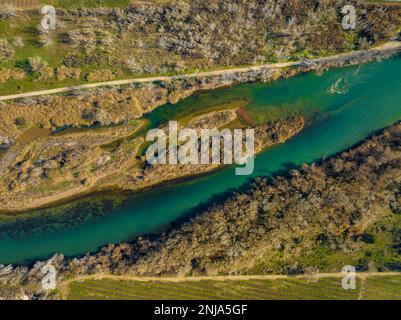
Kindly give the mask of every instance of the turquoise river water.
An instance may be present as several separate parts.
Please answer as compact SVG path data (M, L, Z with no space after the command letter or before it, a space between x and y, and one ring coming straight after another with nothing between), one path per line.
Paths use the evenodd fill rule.
M247 109L256 121L261 121L294 111L304 113L309 123L302 133L283 144L267 150L256 158L254 175L246 177L235 175L234 168L228 168L209 175L198 177L182 182L171 183L136 194L113 194L93 195L53 208L0 219L0 263L30 263L37 259L45 259L56 253L62 253L67 256L80 256L88 252L93 252L106 244L132 240L139 235L159 232L173 223L193 214L212 201L218 201L220 195L227 194L243 186L254 177L271 175L284 172L290 168L329 156L351 147L376 131L401 120L401 56L360 66L329 70L322 75L310 73L268 84L254 83L198 94L175 105L167 105L157 109L147 116L151 123L157 124L180 115L206 109L214 105L243 101Z

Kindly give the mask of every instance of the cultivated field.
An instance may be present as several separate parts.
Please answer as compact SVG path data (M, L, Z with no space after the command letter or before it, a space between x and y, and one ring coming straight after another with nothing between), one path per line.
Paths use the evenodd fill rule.
M157 300L161 299L176 300L246 300L250 299L265 300L321 300L392 299L396 300L401 299L401 276L375 276L366 278L357 278L357 290L343 290L341 283L341 278L335 277L322 278L313 280L309 279L291 278L272 280L244 280L214 281L210 280L174 282L150 281L123 281L111 279L76 281L69 284L68 299L75 300L109 300L113 299L124 300Z

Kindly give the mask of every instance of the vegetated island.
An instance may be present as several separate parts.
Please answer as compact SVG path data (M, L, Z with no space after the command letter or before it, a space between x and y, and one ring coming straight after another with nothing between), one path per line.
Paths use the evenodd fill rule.
M0 174L5 177L0 185L0 211L22 211L37 208L94 191L117 189L137 190L163 181L150 178L152 171L145 167L141 152L143 148L143 135L139 134L145 124L140 119L146 114L167 103L175 103L199 91L255 81L270 81L304 72L361 63L390 56L400 50L401 44L395 41L376 48L380 44L394 37L401 22L400 7L381 4L353 3L365 13L358 17L357 30L343 31L339 14L346 1L321 0L304 3L295 0L284 2L269 0L264 2L234 1L208 1L201 4L196 1L136 4L123 8L57 8L58 25L55 31L47 31L37 27L41 18L37 11L17 10L7 7L0 10L4 38L0 39L0 81L5 92L10 93L90 82L108 81L117 78L180 74L160 81L74 91L61 95L30 97L1 103L0 115ZM66 127L87 127L81 134L76 130L73 136L64 135L68 142L56 142L64 136L56 137L55 133ZM102 129L101 138L88 138L89 126L114 126ZM114 132L124 133L131 130L124 140L113 136ZM202 74L201 70L226 69L225 71ZM193 170L180 176L170 175L170 179L191 175ZM245 65L256 65L251 68L229 69ZM264 65L273 62L286 62L282 64Z

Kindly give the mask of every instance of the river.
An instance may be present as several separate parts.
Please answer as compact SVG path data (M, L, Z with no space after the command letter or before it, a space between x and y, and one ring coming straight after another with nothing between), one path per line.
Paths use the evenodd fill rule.
M234 87L198 94L182 101L176 105L167 105L157 109L146 117L153 124L158 124L168 119L210 108L217 104L228 104L242 100L254 120L261 122L281 116L285 113L300 112L308 119L307 126L302 133L283 144L265 151L256 158L254 175L248 177L236 176L233 168L228 168L209 175L169 184L136 194L110 194L96 195L76 200L68 204L48 209L18 215L14 217L0 220L0 263L30 263L38 259L45 259L56 253L62 253L67 256L80 256L97 250L106 244L132 240L139 235L159 232L174 222L189 216L200 210L203 206L247 184L253 177L262 176L266 177L285 172L304 163L309 163L340 152L359 142L376 131L401 120L401 56L379 62L375 62L364 65L330 70L321 75L310 73L268 84L259 83L238 85Z

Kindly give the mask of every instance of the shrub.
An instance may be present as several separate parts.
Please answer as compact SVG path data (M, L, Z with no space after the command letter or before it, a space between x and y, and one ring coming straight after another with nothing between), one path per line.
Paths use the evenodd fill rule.
M16 47L23 47L24 45L24 41L23 43L22 37L18 36L14 38L13 45Z
M101 70L94 71L89 73L86 78L87 80L92 82L95 81L107 81L112 80L114 79L114 75L112 71L105 69Z
M42 60L42 58L35 56L37 57L29 57L27 61L20 62L18 65L24 69L29 73L36 75L38 75L40 79L48 79L54 76L54 70L50 67L48 65L46 61Z
M25 77L25 73L24 70L17 68L13 68L15 69L0 69L0 83L6 82L6 81L11 79L14 80L20 80L24 78Z
M2 5L0 8L0 19L6 19L17 16L16 15L16 13L14 7L7 5Z
M28 60L29 69L31 73L38 72L44 67L47 66L47 63L43 61L42 60L40 57L29 57Z
M5 61L13 57L15 53L14 49L10 43L5 39L0 39L0 63Z

